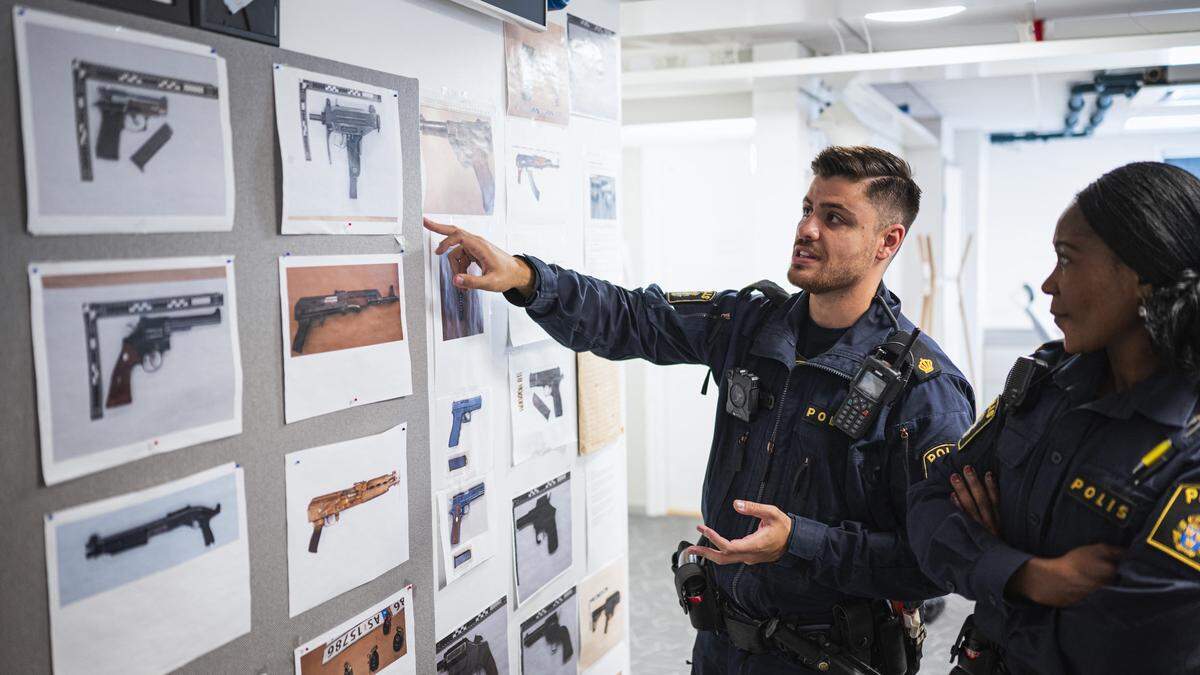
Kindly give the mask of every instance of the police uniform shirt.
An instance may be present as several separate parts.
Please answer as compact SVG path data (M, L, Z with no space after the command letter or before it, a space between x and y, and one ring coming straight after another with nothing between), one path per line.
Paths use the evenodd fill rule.
M728 368L745 367L759 377L761 388L774 399L772 408L759 410L748 424L724 412L725 392L720 392L701 505L705 523L730 540L751 534L760 521L734 512L731 502L741 499L776 505L793 519L792 532L782 559L773 564L715 566L716 581L729 601L753 618L779 617L792 622L828 625L833 605L870 598L920 600L944 593L924 575L906 541L905 500L910 478L920 477L922 451L954 444L974 419L972 389L931 339L921 336L911 382L896 402L886 408L861 440L852 441L830 423L863 359L893 333L893 324L878 301L828 348L812 358L798 359L797 341L807 317L807 298L801 292L779 303L733 291L665 293L655 286L631 290L526 256L535 274L535 292L526 299L511 291L505 297L522 307L560 344L611 359L641 358L662 365L685 363L706 365L719 380ZM884 290L882 294L906 331L914 328L900 312L898 298ZM776 672L774 665L750 665L748 672Z
M1200 433L1137 485L1131 471L1150 450L1181 430L1197 409L1197 382L1172 373L1152 376L1123 392L1097 395L1109 372L1104 353L1066 357L1059 343L1052 343L1038 355L1057 367L1031 391L1032 400L1012 411L994 403L965 436L957 452L934 464L929 480L912 489L909 528L913 547L927 572L950 589L976 601L975 618L982 632L1006 651L1006 663L1013 672L1064 673L1200 672L1200 465ZM1071 607L1056 609L1005 596L1005 588L1014 573L1032 556L1058 557L1077 547L1101 542L1127 548L1115 581ZM949 476L970 463L980 475L990 469L999 477L1001 537L994 537L951 504Z

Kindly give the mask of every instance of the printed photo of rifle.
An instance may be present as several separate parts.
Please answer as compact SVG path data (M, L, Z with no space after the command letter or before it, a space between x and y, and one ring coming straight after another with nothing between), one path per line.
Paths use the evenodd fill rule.
M298 325L297 331L292 343L292 351L302 355L308 334L314 323L324 324L327 318L338 315L355 314L370 306L391 304L400 301L393 286L389 286L389 293L385 296L375 289L369 289L349 291L336 290L330 295L301 297L294 306L293 316Z
M559 163L545 156L528 154L516 154L517 184L522 184L522 178L526 176L535 201L540 201L541 193L535 181L533 171L548 169L559 169Z
M80 164L80 179L89 183L94 179L89 115L91 106L100 110L101 122L95 150L96 159L115 161L120 158L120 140L123 132L148 133L151 120L162 120L155 131L130 156L130 160L143 172L148 163L174 135L174 130L165 120L169 110L167 94L192 96L218 102L220 90L214 85L108 66L75 59L72 63L73 72L76 132ZM98 100L89 106L88 81L103 83L97 90ZM148 90L156 95L144 94L138 90Z
M473 170L480 189L483 215L489 215L493 212L495 192L492 151L493 143L491 122L477 117L474 121L462 121L448 120L444 121L428 120L422 115L419 121L419 130L422 135L428 135L446 139L459 163L463 166Z
M340 514L348 509L358 506L385 494L394 486L398 484L398 474L394 471L389 474L379 476L366 481L357 482L350 488L312 498L307 509L307 518L313 526L313 530L308 549L310 553L317 553L322 530L326 526L331 526L340 520Z
M166 533L182 526L198 527L201 531L205 548L212 545L215 540L210 525L211 520L222 511L219 502L212 508L188 505L169 513L162 518L107 536L91 535L86 543L86 558L95 558L104 554L115 555L127 550L147 544L151 537Z

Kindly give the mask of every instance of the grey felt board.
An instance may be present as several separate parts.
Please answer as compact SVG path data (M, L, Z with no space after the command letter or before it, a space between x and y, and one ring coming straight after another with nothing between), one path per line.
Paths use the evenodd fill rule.
M0 275L4 312L0 327L5 385L0 414L0 656L0 671L49 672L51 667L43 518L49 512L153 486L231 461L244 466L252 589L252 632L184 667L182 673L290 673L294 648L358 614L408 583L414 584L417 673L434 672L433 585L427 384L419 154L417 119L418 84L415 80L341 64L226 36L65 0L35 0L22 5L212 45L227 60L237 200L234 229L230 233L30 236L25 229L25 190L11 10L13 1L0 1L0 228ZM26 266L30 261L234 254L244 383L243 434L152 457L50 487L41 482ZM274 113L272 64L278 62L391 88L400 91L404 180L405 296L415 395L320 416L289 425L284 425L278 256L396 253L398 246L391 236L279 236L281 181ZM293 619L288 619L284 454L380 432L407 421L410 560L380 578L333 599ZM178 620L186 622L189 608L180 607Z

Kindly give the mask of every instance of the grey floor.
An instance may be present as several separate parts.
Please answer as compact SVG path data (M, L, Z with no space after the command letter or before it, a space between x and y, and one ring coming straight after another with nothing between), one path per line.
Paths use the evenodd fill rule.
M677 604L669 564L670 555L681 540L696 538L695 520L687 517L645 517L631 514L629 519L631 644L631 666L634 675L675 675L689 672L688 661L694 634L687 619ZM949 649L965 616L970 613L971 603L956 596L950 596L945 612L928 628L929 635L925 645L922 674L941 675L949 672Z

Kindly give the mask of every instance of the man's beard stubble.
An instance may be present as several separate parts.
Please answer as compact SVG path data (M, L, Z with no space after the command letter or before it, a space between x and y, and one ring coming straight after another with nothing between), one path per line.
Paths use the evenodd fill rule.
M844 290L856 284L869 270L873 257L865 254L863 260L853 260L834 266L828 265L828 258L824 259L820 268L814 273L805 271L789 266L788 275L789 282L807 292L818 295Z

